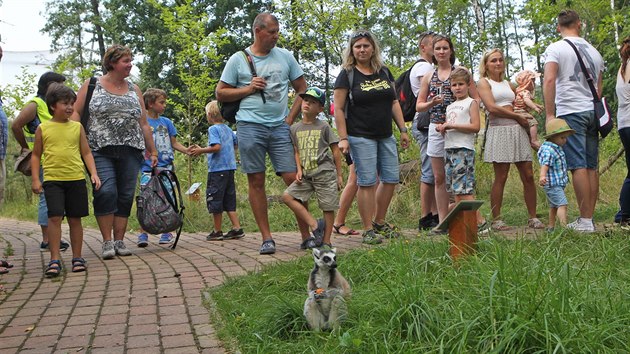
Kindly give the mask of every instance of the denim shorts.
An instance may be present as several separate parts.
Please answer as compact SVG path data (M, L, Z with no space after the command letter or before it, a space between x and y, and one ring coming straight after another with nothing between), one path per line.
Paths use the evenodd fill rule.
M93 196L94 216L100 216L112 214L121 217L129 217L134 197L138 175L142 164L144 160L141 150L126 146L109 146L92 152L101 184L100 190L93 190Z
M45 197L45 193L40 193L39 195L38 208L38 225L43 226L47 226L48 224L48 212L47 205ZM40 168L40 181L44 181L43 173L43 169Z
M48 217L63 217L64 215L71 218L79 218L90 215L89 214L87 189L85 180L78 180L74 181L47 181L43 183L44 194L46 195L48 213Z
M431 123L428 130L428 138L427 155L430 157L443 158L445 153L444 150L444 136L440 132L436 131L437 124Z
M565 206L569 204L568 203L564 189L566 187L558 186L554 186L550 187L545 185L543 188L547 196L547 199L550 205L550 208L557 208L561 206Z
M598 169L598 123L595 118L594 111L584 111L586 112L573 113L559 117L558 118L564 119L571 128L577 132L571 135L567 138L567 142L563 148L566 156L567 166L568 170L573 170L586 168L589 169Z
M421 173L420 180L422 183L434 185L434 177L430 157L427 155L428 139L429 134L427 129L418 130L414 128L412 131L413 136L416 140L418 144L420 149L420 153Z
M357 175L357 182L358 186L371 186L376 185L378 178L384 183L395 184L399 183L399 164L396 143L396 139L392 136L381 139L372 139L352 136L348 136L348 140Z
M311 197L314 192L316 194L319 208L323 211L336 211L339 207L339 195L337 187L337 178L336 171L332 170L333 171L323 171L313 176L303 176L302 183L298 184L295 180L285 191L285 193L302 202L307 202Z
M219 214L223 212L232 212L236 211L236 195L234 177L234 170L225 170L227 171L208 172L207 178L206 195L206 202L209 213L214 214Z
M286 123L273 127L269 127L256 123L237 121L237 136L241 161L241 170L245 173L258 173L266 171L266 163L265 158L268 153L275 171L278 175L289 172L293 173L297 171L294 155L293 145L290 136L290 128Z
M445 149L445 174L447 191L455 195L469 195L474 194L475 184L475 168L474 164L475 156L475 151L464 148Z

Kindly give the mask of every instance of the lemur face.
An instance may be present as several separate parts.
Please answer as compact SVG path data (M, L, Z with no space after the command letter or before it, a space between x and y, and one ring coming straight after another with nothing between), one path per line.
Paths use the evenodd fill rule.
M337 268L336 257L336 250L335 248L328 250L321 250L316 248L312 250L315 264L321 268Z

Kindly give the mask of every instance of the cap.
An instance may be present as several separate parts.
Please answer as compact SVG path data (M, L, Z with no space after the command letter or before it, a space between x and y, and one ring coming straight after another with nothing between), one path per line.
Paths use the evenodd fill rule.
M24 149L21 153L16 160L14 167L14 172L19 172L25 175L26 176L31 176L31 165L30 163L32 152L31 150Z
M523 70L517 74L515 79L517 84L521 85L525 82L529 81L529 80L538 78L542 75L540 73L529 70Z
M562 133L568 132L571 134L575 133L575 130L571 129L564 119L555 118L550 120L546 124L546 129L547 135L544 136L545 139L549 139L549 138Z
M323 106L325 105L326 100L326 96L324 92L320 89L317 87L310 87L305 91L307 92L299 94L300 97L303 98L307 96L313 97L313 98L317 99L319 103Z

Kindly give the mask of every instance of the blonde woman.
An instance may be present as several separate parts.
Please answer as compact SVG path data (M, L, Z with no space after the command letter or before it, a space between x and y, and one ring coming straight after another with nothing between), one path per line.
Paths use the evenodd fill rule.
M365 29L352 33L347 47L344 52L343 68L337 78L334 91L335 119L339 137L339 147L342 153L351 154L356 170L358 187L358 207L364 231L362 235L364 243L372 244L381 243L383 237L395 237L399 235L394 227L385 222L386 213L394 193L394 189L399 180L399 167L396 142L392 132L392 120L401 132L401 147L407 148L409 139L393 84L394 78L387 68L383 65L379 45L373 34Z
M536 188L533 177L532 158L529 137L527 133L529 126L528 119L533 117L527 112L515 113L513 107L515 95L515 87L504 78L505 72L505 62L503 54L499 49L494 49L485 53L482 58L479 69L481 77L477 84L478 91L485 108L489 113L488 128L486 134L484 161L492 163L495 177L492 186L490 199L493 219L492 226L497 232L511 229L501 218L501 211L504 190L511 164L516 164L523 186L525 203L529 217L528 226L539 230L546 226L536 217Z

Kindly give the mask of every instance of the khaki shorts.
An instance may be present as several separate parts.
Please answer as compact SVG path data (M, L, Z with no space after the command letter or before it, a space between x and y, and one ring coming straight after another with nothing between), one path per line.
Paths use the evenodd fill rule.
M301 185L295 181L287 188L285 192L294 198L303 202L308 201L313 193L315 193L317 197L319 208L323 211L334 211L338 209L339 203L339 198L338 194L336 172L334 171L323 171L314 176L303 177Z

